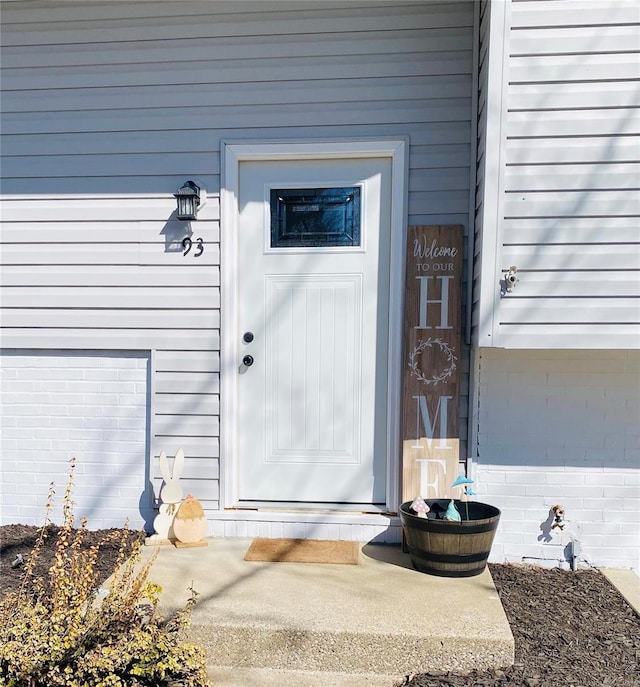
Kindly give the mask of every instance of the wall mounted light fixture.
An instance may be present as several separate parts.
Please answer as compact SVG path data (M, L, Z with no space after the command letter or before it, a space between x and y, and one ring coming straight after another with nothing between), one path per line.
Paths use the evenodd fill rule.
M182 220L193 220L197 219L197 211L200 201L200 187L194 182L189 180L173 195L177 200L177 219Z

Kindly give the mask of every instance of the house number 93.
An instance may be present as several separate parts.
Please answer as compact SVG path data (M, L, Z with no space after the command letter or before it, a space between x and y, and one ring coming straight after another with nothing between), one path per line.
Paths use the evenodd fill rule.
M196 238L195 241L195 251L192 257L198 258L203 254L204 250L204 243L202 238ZM182 244L184 251L182 256L186 256L191 250L193 246L194 242L190 237L186 237L182 240Z

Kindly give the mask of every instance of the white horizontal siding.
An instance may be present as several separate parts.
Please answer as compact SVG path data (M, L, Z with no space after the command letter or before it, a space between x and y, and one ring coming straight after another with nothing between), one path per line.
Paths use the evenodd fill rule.
M561 26L545 32L544 40L540 41L540 27L520 26L516 27L516 21L525 21L524 14L519 12L514 16L513 25L514 31L511 37L510 46L510 52L512 56L536 55L605 53L623 51L635 51L638 45L637 26L635 22L629 22L628 5L624 8L620 6L620 11L626 12L623 20L627 20L627 24L618 24L613 22L609 25L604 24L599 26L597 33L586 31L586 27L577 25ZM589 4L593 7L593 2Z
M640 105L640 93L635 82L615 81L608 82L604 81L599 83L596 90L591 82L564 83L533 83L511 84L509 88L509 98L512 105L511 111L549 110L553 111L571 108L593 108L636 107Z
M543 164L598 164L624 162L637 163L639 142L637 136L606 137L551 138L520 138L505 141L505 149L510 167Z
M497 250L498 260L490 280L482 283L482 289L498 292L500 279L511 264L519 268L516 288L499 300L489 338L495 346L579 348L637 348L640 344L640 173L640 11L636 2L582 0L555 2L524 0L509 2L510 23L506 35L503 113L500 145L503 155L501 188L485 190L499 211L497 240L483 243L480 260L485 267L488 255ZM488 320L487 310L482 310L473 316L479 328Z
M24 267L15 266L4 266L0 272L0 283L3 289L1 299L10 287L25 289L42 286L51 287L63 287L76 289L77 294L80 290L79 284L86 288L98 286L103 288L120 287L125 283L127 289L148 288L178 289L193 288L209 288L219 285L219 267L208 268L204 270L173 270L171 277L171 284L167 283L165 266L147 266L142 270L136 265L63 266L55 265L39 265L37 271L30 272L29 284L24 284Z
M576 298L585 298L584 294L589 294L588 298L599 299L640 298L640 279L630 279L627 270L610 271L606 270L584 270L580 272L568 272L564 270L553 270L545 269L520 274L516 289L509 300L526 299L539 299L543 296L549 299L561 298L565 299ZM594 300L595 305L600 301ZM572 301L575 308L576 303Z
M261 2L243 2L242 6L235 2L182 2L180 13L169 13L140 8L136 18L120 14L120 2L107 2L104 6L111 6L112 16L105 16L88 11L83 19L74 12L75 22L69 15L68 9L61 3L52 9L53 16L18 15L14 18L5 14L3 24L9 29L15 29L4 41L6 46L64 45L98 45L103 43L150 42L157 41L159 47L168 41L183 41L190 42L199 38L227 40L234 38L252 39L265 36L278 36L284 41L288 36L299 42L301 35L359 32L362 36L370 31L444 28L469 25L469 6L462 2L434 3L426 9L418 3L392 3L361 5L361 11L354 11L353 7L331 3L319 3L317 7L281 3L276 9L267 7ZM118 8L118 17L113 17L113 8Z
M568 27L576 26L595 29L599 32L608 25L628 25L632 26L638 22L638 6L636 0L585 0L568 0L547 2L543 0L518 0L514 5L514 11L511 24L514 30L530 29L545 29L564 30Z
M218 508L219 435L219 371L220 243L225 230L219 226L220 140L375 138L409 136L409 211L411 224L467 223L469 203L473 10L472 2L293 3L289 2L73 3L53 1L3 6L1 81L3 101L3 130L2 341L5 347L125 349L152 351L151 476L157 487L157 458L161 449L172 455L182 447L187 456L185 487L201 499L209 513ZM174 190L191 177L207 189L207 202L191 226L193 238L202 237L205 250L201 257L184 256L180 244L186 227L175 219Z
M503 239L505 247L513 245L543 244L547 246L557 244L628 244L636 240L638 235L638 224L636 218L623 216L606 218L606 224L599 218L572 216L574 217L550 218L533 217L529 218L506 218L503 223Z
M533 167L529 165L525 165L509 168L505 178L505 191L516 193L527 191L582 191L596 191L621 190L638 191L640 186L640 161L633 163L614 163L604 162L592 164L586 167L582 165L571 164L557 165L541 165Z
M102 231L91 229L95 239L101 238L103 242L110 242L113 230L126 232L130 242L157 239L169 230L183 228L185 224L178 222L172 223L171 215L175 210L175 199L156 198L138 194L130 194L124 198L114 193L107 197L105 189L101 189L102 193L94 188L94 193L76 197L76 185L67 183L67 192L63 197L52 196L46 197L33 194L7 194L3 196L2 218L3 224L13 222L20 223L20 232L41 231L49 223L64 231L82 230L88 221L92 227L102 227ZM219 200L215 197L208 199L204 207L198 214L199 219L193 225L194 229L205 225L203 219L219 219ZM11 169L11 163L6 161L6 168ZM20 186L24 191L25 183ZM108 222L108 226L101 225ZM60 223L65 223L61 228Z
M207 90L195 90L193 84L173 84L169 86L142 86L131 90L120 109L134 109L149 110L166 107L167 100L174 98L188 101L191 107L227 107L293 104L320 104L339 101L344 97L343 86L330 79L318 79L310 83L306 81L283 82L276 91L267 83L256 83L249 89L241 83L216 84L215 92ZM38 90L18 90L13 93L10 102L5 109L6 112L69 111L95 111L107 107L114 110L114 95L119 95L119 88L95 88L88 86L75 89L48 89L46 101ZM463 80L452 81L448 76L410 76L392 85L400 100L420 100L426 98L469 98L468 84ZM364 78L350 86L350 94L358 101L373 101L388 98L391 78Z

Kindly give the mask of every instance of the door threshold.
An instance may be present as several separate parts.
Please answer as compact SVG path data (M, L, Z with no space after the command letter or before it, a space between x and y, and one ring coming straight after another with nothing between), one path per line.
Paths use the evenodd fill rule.
M238 504L234 507L225 509L227 511L250 511L264 513L310 514L359 515L387 515L392 516L398 514L385 506L372 504L336 504L320 503L306 504L293 502L269 503L246 502Z

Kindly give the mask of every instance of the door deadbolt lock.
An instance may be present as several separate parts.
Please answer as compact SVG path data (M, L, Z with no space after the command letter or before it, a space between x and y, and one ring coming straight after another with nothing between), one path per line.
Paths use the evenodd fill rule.
M252 332L248 331L244 333L243 338L244 343L250 343L254 340L254 336Z
M253 356L249 355L245 355L242 360L244 366L249 367L253 365L254 361L254 360Z

